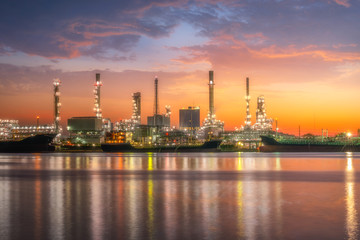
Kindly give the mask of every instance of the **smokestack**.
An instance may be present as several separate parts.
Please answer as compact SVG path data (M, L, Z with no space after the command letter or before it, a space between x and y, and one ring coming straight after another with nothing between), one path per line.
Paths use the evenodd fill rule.
M155 77L155 95L154 110L154 115L158 115L158 79L159 78Z
M100 80L100 73L96 73L96 80L94 86L95 86L94 93L94 98L95 102L94 111L96 115L97 118L102 118L102 112L100 106L100 89L102 85L102 82Z
M247 76L246 81L246 96L249 96L249 79Z
M37 116L37 121L36 125L37 127L36 128L38 132L39 129L39 118L41 117Z
M214 75L213 71L209 71L209 108L210 118L213 118L214 112L214 84L215 86L214 81Z
M246 112L246 116L245 127L250 128L251 126L251 120L250 109L249 105L250 107L250 103L249 86L249 79L247 76L246 81L246 106L247 104Z
M54 90L54 120L55 132L57 135L60 131L60 109L61 105L60 100L60 92L59 88L61 84L61 81L57 78L53 80Z

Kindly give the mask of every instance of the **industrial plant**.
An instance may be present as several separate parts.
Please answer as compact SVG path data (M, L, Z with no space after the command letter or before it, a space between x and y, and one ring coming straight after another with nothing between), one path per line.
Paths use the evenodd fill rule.
M221 137L221 135L224 131L224 122L221 121L216 119L214 103L214 88L215 84L214 79L214 73L213 71L209 71L209 85L208 83L209 89L209 110L207 114L207 116L204 120L203 125L198 133L198 138L203 139L210 139L215 137L217 138Z
M88 146L96 147L103 143L114 144L128 143L134 146L148 146L171 145L189 145L198 144L213 140L221 140L225 146L229 146L234 149L257 149L261 143L260 135L267 135L276 133L272 129L273 120L267 116L266 110L265 99L262 95L257 98L256 121L252 126L252 117L250 113L250 80L246 77L246 90L245 94L246 112L246 117L243 126L232 131L224 131L224 122L216 118L215 97L215 84L214 71L209 71L208 80L208 91L209 107L205 118L201 122L200 115L200 108L195 106L190 106L185 108L179 109L179 128L171 127L171 106L165 105L163 114L159 108L160 93L159 89L160 83L159 78L155 76L154 83L154 94L153 115L146 117L147 123L142 125L141 120L141 92L136 92L132 94L132 114L129 119L117 121L112 123L109 118L104 118L101 108L101 88L103 84L100 78L100 73L96 73L93 92L94 94L94 101L93 116L73 116L67 120L67 126L68 136L62 136L63 132L60 123L60 110L61 106L60 97L60 91L61 81L57 78L53 80L54 92L54 123L40 126L38 116L37 124L33 126L20 126L18 120L0 120L0 137L2 140L13 139L19 139L38 134L56 134L55 142L65 149Z
M246 77L246 92L245 96L246 106L246 117L244 123L244 125L232 132L228 132L223 134L225 141L231 143L237 142L240 148L249 149L257 149L261 144L261 135L272 135L275 133L272 129L273 120L267 117L265 105L265 99L262 95L257 98L256 120L255 124L251 124L250 103L250 79Z

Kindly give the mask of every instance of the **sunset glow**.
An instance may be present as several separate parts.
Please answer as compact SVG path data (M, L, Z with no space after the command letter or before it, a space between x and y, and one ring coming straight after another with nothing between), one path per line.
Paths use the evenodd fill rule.
M300 125L302 133L310 132L321 134L321 129L328 129L330 135L340 132L351 132L355 136L360 128L359 94L360 86L360 2L355 0L293 1L236 1L232 0L214 1L197 0L193 1L63 1L35 4L30 1L6 1L1 5L0 27L2 31L0 38L0 118L19 119L21 124L36 123L36 117L40 115L40 124L53 123L53 78L61 79L61 124L65 130L67 119L74 116L93 116L93 93L95 73L101 73L101 103L102 115L114 121L130 118L132 111L131 95L135 92L142 92L142 123L146 125L146 117L152 115L154 102L153 81L156 75L159 80L159 104L161 113L165 113L165 105L170 105L172 110L171 125L178 126L179 108L191 106L200 106L201 120L205 119L208 109L208 70L214 70L215 92L215 110L217 119L224 121L226 130L231 130L244 124L246 113L245 90L245 78L250 77L250 107L253 124L255 120L256 98L264 94L268 117L277 118L280 131L297 134Z

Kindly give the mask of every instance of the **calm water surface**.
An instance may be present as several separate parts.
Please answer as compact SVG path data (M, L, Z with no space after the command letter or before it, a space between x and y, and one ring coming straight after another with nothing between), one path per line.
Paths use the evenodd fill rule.
M255 153L147 153L121 154L91 153L55 153L51 154L0 154L0 239L192 239L360 239L360 182L360 153L287 153L283 154Z

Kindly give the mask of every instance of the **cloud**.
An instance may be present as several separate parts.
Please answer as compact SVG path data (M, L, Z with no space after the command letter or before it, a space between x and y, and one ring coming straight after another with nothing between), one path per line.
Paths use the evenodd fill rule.
M338 4L348 8L349 7L351 6L349 2L349 0L334 0L334 2Z
M56 77L57 75L61 74L61 70L55 70L48 66L31 67L10 65L11 64L0 64L0 95L15 95L31 93L36 93L43 92L44 88L44 82L51 83L52 79Z
M11 48L4 45L0 44L0 56L4 56L3 55L9 56L16 52L15 50Z
M155 7L166 6L171 6L170 2L164 1L155 2L141 1L137 1L133 3L129 1L110 1L105 4L95 1L67 1L38 4L31 4L26 1L6 1L2 6L3 13L0 17L0 30L8 34L3 34L0 38L0 44L2 46L26 53L30 55L37 55L52 59L75 58L84 55L89 55L94 57L107 58L103 50L112 49L117 52L118 60L125 56L120 56L123 52L127 52L136 45L142 35L155 38L168 36L176 25L176 21L169 21L168 17L165 13L158 16L151 14ZM131 12L135 11L140 5L142 9L150 9L144 18L139 18ZM86 3L86 7L82 6Z
M218 1L205 1L201 0L189 1L169 1L165 0L149 1L142 0L136 1L110 1L105 4L97 1L68 1L45 3L41 5L30 3L24 0L7 1L2 5L3 13L0 17L0 30L7 33L0 36L0 54L13 54L18 51L31 55L41 56L52 60L85 57L90 57L102 61L136 61L143 52L139 43L149 38L154 39L169 38L178 26L182 23L188 24L193 28L184 34L204 36L210 42L204 42L200 48L208 48L221 39L226 46L230 44L233 49L241 49L250 54L257 54L264 57L280 58L304 55L310 55L334 61L341 58L334 55L343 50L342 46L351 43L355 51L359 50L360 31L354 26L354 22L360 21L358 6L354 4L351 8L340 8L322 1L274 1L270 0L240 2L234 0ZM208 63L209 58L195 50L191 50L193 46L185 46L190 52L190 56L181 56L173 59L178 62L191 64L197 61L202 61ZM309 52L306 48L310 45L321 46L315 51ZM344 59L357 58L350 53L343 55ZM338 4L348 5L349 1L336 0ZM330 48L336 48L335 53L329 53ZM296 49L291 48L296 45Z

